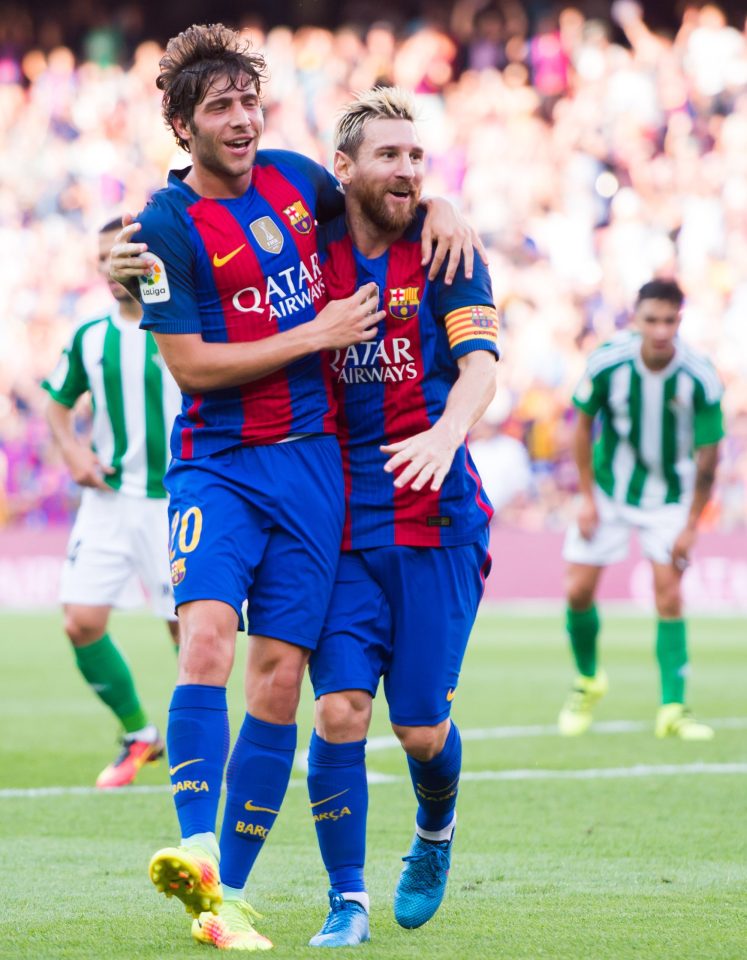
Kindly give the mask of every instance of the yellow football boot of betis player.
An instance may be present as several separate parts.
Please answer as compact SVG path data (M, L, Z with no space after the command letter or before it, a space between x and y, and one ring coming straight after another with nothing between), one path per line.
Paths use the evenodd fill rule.
M697 721L682 703L669 703L661 706L657 713L655 728L655 734L657 738L676 737L685 741L711 741L715 735L713 728L704 723Z
M256 930L253 923L262 916L245 900L230 900L223 901L217 913L204 912L192 922L192 936L197 942L215 945L218 949L251 952L272 949L273 943Z
M602 669L593 677L578 675L558 717L558 726L560 734L564 736L579 736L586 732L591 725L593 708L607 692L609 685L607 675Z
M156 889L170 898L175 896L183 903L188 914L197 917L204 911L217 911L222 901L222 891L217 863L209 853L200 847L188 847L181 846L163 848L155 853L149 864L149 876Z

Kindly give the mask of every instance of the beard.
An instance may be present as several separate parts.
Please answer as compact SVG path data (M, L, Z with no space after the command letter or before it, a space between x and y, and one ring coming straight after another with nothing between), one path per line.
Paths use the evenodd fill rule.
M251 149L244 157L238 158L228 155L222 155L218 140L209 135L202 133L193 126L195 136L191 145L191 152L193 160L198 160L202 167L218 177L233 177L240 176L252 169L258 146L258 136L254 138Z
M407 204L399 204L393 209L387 205L388 188L372 185L363 184L359 187L358 198L362 212L376 227L388 233L401 232L411 224L415 217L420 196L420 190L407 184L402 184L402 188L411 190Z

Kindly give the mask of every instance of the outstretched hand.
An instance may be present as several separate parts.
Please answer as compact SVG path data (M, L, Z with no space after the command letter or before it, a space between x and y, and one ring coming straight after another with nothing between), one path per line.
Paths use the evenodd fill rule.
M460 446L449 437L445 429L437 424L429 429L399 442L380 446L380 450L390 456L383 469L388 473L393 473L406 464L394 481L395 488L403 488L409 485L415 491L419 491L430 482L430 491L439 491L451 467L456 450Z

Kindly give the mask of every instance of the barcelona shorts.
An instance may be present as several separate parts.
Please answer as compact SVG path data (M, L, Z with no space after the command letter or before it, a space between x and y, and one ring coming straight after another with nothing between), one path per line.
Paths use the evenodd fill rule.
M350 689L362 689L375 696L382 675L391 723L407 726L430 726L447 719L456 693L462 662L491 564L487 529L481 541L472 544L435 548L385 546L341 554L333 594L319 645L308 664L315 696Z
M248 633L280 639L312 650L318 641L335 578L344 518L344 490L340 451L335 437L322 436L271 445L238 447L203 458L172 461L164 481L169 494L171 572L176 606L198 600L217 600L232 606L243 625L242 606L247 601Z

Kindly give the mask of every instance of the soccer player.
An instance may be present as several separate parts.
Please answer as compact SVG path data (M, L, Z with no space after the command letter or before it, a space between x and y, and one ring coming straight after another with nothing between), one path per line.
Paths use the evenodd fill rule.
M567 566L567 629L578 675L557 720L561 735L582 735L592 723L592 709L609 688L605 672L598 666L597 645L600 623L594 597L603 568L626 557L631 530L637 531L644 555L651 561L657 615L656 651L661 683L661 703L655 722L655 736L704 741L714 737L712 728L695 720L685 706L685 679L687 671L686 627L683 618L681 584L696 538L697 522L711 495L723 431L720 381L709 360L679 338L683 293L673 280L651 280L638 293L632 331L623 332L590 354L585 374L572 399L578 411L574 450L579 473L580 503L577 521L568 531L563 553ZM596 418L601 422L598 439L592 441Z
M60 597L63 606L65 631L73 647L77 665L86 682L117 717L124 730L120 755L99 774L96 783L99 788L123 787L133 781L144 764L160 759L165 748L156 726L149 723L125 657L107 631L110 611L124 598L136 574L148 589L154 612L165 619L175 644L178 640L168 559L168 513L163 478L167 463L168 435L180 404L179 389L159 356L153 337L140 331L141 307L118 283L108 282L115 300L108 313L80 324L54 371L42 385L48 391L47 420L73 479L83 487L81 503L71 534L61 580ZM74 427L74 408L79 398L89 392L93 408L92 445L82 441ZM107 277L110 251L121 221L107 223L98 234L99 271Z
M364 877L367 794L365 746L374 697L382 674L393 729L405 750L417 803L415 834L394 896L396 922L407 928L419 927L434 915L444 896L454 835L461 756L460 732L450 718L464 653L490 566L488 528L492 510L465 444L467 432L485 410L496 389L497 321L488 273L481 263L470 281L460 272L452 286L426 276L419 255L423 219L418 205L424 169L424 152L415 127L412 101L400 88L378 88L361 95L347 107L336 129L335 172L345 190L346 214L323 228L323 273L330 293L341 298L373 281L377 286L384 316L372 341L336 350L331 358L345 476L346 512L341 559L322 637L309 663L317 704L309 755L308 781L311 809L330 884L328 918L309 945L321 947L354 946L369 939L368 898Z
M173 793L182 835L180 844L155 853L149 871L156 889L178 897L195 917L193 937L223 949L262 950L273 945L254 928L254 912L243 896L247 878L280 809L290 775L296 743L295 715L308 656L318 640L334 579L344 516L344 492L330 371L320 351L341 349L370 339L383 315L372 283L329 304L317 252L316 221L332 218L344 205L335 179L316 163L287 151L257 151L263 125L260 96L265 63L238 34L220 25L193 26L168 42L157 84L163 92L163 116L193 160L190 168L170 175L167 188L157 193L136 221L121 232L112 262L112 275L121 281L138 275L146 329L151 329L183 393L183 410L172 435L173 461L165 481L170 494L172 576L182 638L178 680L171 704L167 737ZM216 817L229 741L225 686L234 660L236 634L248 599L249 649L245 676L246 714L227 767L227 796L219 845L215 836ZM146 250L151 269L143 278L140 255Z

